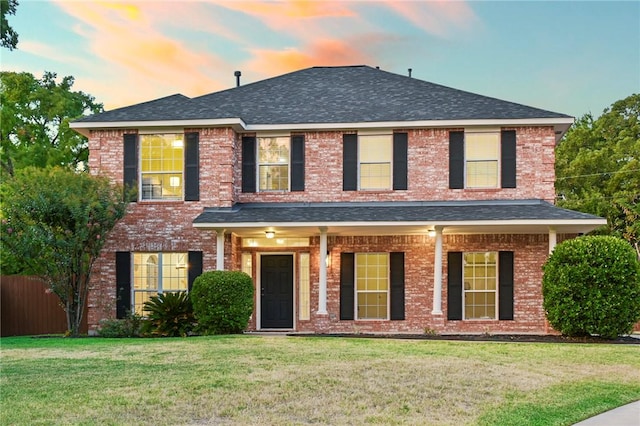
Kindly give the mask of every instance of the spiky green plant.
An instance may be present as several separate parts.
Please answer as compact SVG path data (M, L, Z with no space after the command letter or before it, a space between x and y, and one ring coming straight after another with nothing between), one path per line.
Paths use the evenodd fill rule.
M148 313L144 328L144 333L152 336L165 337L173 337L186 336L193 330L195 322L191 300L189 296L186 292L177 292L175 293L164 293L151 297L144 305L144 311Z

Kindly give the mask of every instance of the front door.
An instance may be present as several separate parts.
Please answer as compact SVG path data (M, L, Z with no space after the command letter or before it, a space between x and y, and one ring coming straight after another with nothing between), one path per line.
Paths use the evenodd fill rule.
M293 255L261 255L260 277L261 289L261 328L293 328L293 308L294 304L293 291Z

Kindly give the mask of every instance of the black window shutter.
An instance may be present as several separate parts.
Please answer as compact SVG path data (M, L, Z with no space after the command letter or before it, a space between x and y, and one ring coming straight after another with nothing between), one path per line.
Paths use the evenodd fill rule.
M404 264L404 252L392 252L390 255L390 320L405 320L405 287Z
M511 251L501 251L499 254L499 274L498 278L499 294L499 320L514 320L514 253Z
M305 140L303 135L294 135L291 140L291 191L304 191L305 187Z
M188 290L191 291L193 283L196 278L202 274L203 266L203 251L188 251L188 263L189 267L188 272Z
M448 268L447 306L447 316L448 320L462 320L462 274L463 270L462 261L462 252L448 252L447 256Z
M393 140L393 190L406 190L408 186L407 182L408 162L408 137L407 133L394 133Z
M116 252L116 316L119 320L125 318L132 309L131 302L131 256L130 252Z
M256 137L242 137L242 192L256 192Z
M516 188L516 134L515 130L501 131L501 188Z
M464 188L464 132L458 131L454 132L450 132L449 137L449 189L460 189Z
M357 153L358 149L357 136L356 134L343 134L343 191L352 191L357 190L358 162L358 158Z
M125 190L125 194L130 193L130 197L128 201L132 202L136 202L138 197L137 193L138 185L137 187L138 175L138 134L124 134L123 143L123 182Z
M184 181L185 201L199 201L199 133L195 132L185 133L185 150L184 154L185 158L185 174Z
M340 258L340 320L354 320L354 293L355 289L354 285L355 275L354 263L355 259L354 253L341 253Z

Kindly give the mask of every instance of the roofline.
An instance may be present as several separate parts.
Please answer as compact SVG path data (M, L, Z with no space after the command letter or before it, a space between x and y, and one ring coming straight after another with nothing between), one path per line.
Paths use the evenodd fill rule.
M252 222L226 222L214 223L210 222L198 223L193 223L193 227L197 228L218 229L227 228L225 229L256 227L278 227L282 228L306 226L321 227L335 226L346 227L402 226L423 226L427 227L434 226L482 226L533 225L553 227L558 226L578 225L598 227L607 224L607 220L603 218L595 218L593 219L532 219L492 220L436 221L438 220L424 221L334 221L310 222L299 221L297 222L260 222L256 221Z
M70 123L70 127L85 136L89 137L89 130L98 129L159 127L198 127L211 126L215 127L228 126L239 132L249 132L283 130L293 131L345 129L412 128L438 127L443 128L479 126L554 126L557 142L574 122L574 117L540 118L512 119L480 119L458 120L428 120L406 121L362 122L328 123L294 123L272 124L247 124L240 118L230 118L185 120L144 121L122 121L104 122L78 121Z

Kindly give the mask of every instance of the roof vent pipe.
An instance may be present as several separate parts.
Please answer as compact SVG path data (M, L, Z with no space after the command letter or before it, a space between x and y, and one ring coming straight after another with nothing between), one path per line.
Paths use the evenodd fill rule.
M408 75L411 79L412 73L412 68L408 68Z
M236 71L235 70L234 75L236 78L236 87L239 87L240 85L240 81L241 71Z

